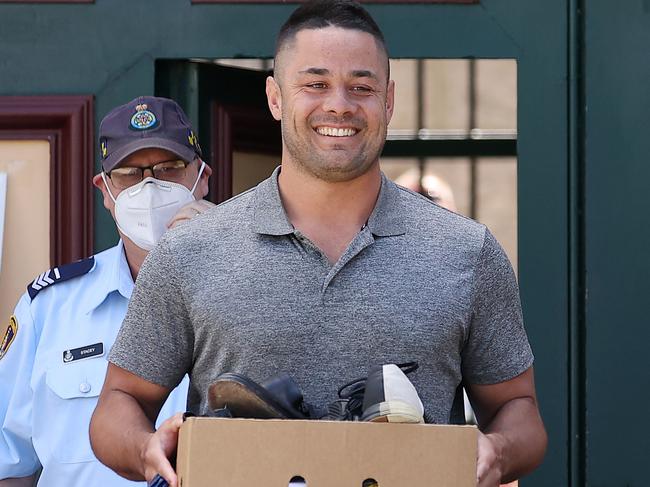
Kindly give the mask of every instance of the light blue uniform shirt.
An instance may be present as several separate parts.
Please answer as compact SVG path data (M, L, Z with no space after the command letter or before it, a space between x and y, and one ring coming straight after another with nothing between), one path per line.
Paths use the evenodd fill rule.
M82 275L58 282L65 270L54 269L34 281L39 292L32 300L27 293L21 297L14 312L17 328L13 341L0 361L0 479L30 475L43 466L38 486L132 486L140 484L123 479L98 461L91 450L88 433L90 420L103 384L108 363L107 357L125 315L133 287L133 281L121 242L116 246L96 255L91 269ZM177 412L185 411L188 383L187 375L169 397L160 413L158 423Z

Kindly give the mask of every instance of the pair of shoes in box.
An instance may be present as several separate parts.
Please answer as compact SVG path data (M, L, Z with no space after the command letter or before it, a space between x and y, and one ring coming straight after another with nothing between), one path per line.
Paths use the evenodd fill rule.
M258 384L247 377L234 373L221 374L210 387L208 393L209 404L213 411L211 416L264 419L314 419L383 422L416 423L424 423L424 408L415 388L406 375L416 370L419 365L414 362L403 364L389 364L376 366L370 369L367 377L355 380L344 385L338 391L338 399L324 408L316 406L305 401L299 387L291 377L285 374L270 379L262 384Z
M313 419L405 423L424 423L424 408L415 388L406 375L418 369L416 361L399 365L393 364L381 365L371 368L367 377L351 381L338 389L338 399L323 408L306 402L299 387L291 377L285 374L274 377L263 383L259 384L242 375L234 373L225 373L219 376L209 389L208 398L212 411L208 416L217 417L267 419ZM157 474L148 487L168 487L167 482ZM375 481L365 481L363 487L377 487ZM303 486L305 482L291 482L291 486Z

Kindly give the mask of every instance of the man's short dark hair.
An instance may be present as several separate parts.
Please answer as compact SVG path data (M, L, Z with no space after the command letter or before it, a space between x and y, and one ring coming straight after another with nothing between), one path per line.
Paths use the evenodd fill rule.
M318 29L325 28L329 26L362 31L372 35L388 57L388 53L383 35L379 27L370 15L358 2L349 0L315 0L307 3L295 10L281 28L277 38L275 56L281 50L285 43L293 39L298 32L304 29Z

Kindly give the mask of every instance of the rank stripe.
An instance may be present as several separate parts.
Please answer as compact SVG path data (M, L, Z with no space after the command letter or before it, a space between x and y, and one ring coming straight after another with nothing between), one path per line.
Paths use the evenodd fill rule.
M89 258L61 266L54 267L37 276L32 282L27 285L27 289L30 299L34 299L39 292L47 287L63 282L91 271L94 265L94 256Z
M38 285L39 277L37 277L33 282L31 287L34 289L38 290L42 289L42 286Z
M55 280L60 278L60 274L58 268L53 269L43 273L36 278L33 282L32 286L36 291L40 290L44 287L57 281ZM51 279L50 274L54 270L55 279Z

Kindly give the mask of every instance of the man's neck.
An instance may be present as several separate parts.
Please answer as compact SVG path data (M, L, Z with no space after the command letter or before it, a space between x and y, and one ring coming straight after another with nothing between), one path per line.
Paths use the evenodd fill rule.
M381 185L381 177L378 165L373 167L365 174L351 181L339 182L329 182L320 180L298 169L291 164L283 164L279 177L279 187L283 205L290 221L294 227L307 237L324 252L330 262L335 263L368 219L375 206Z

